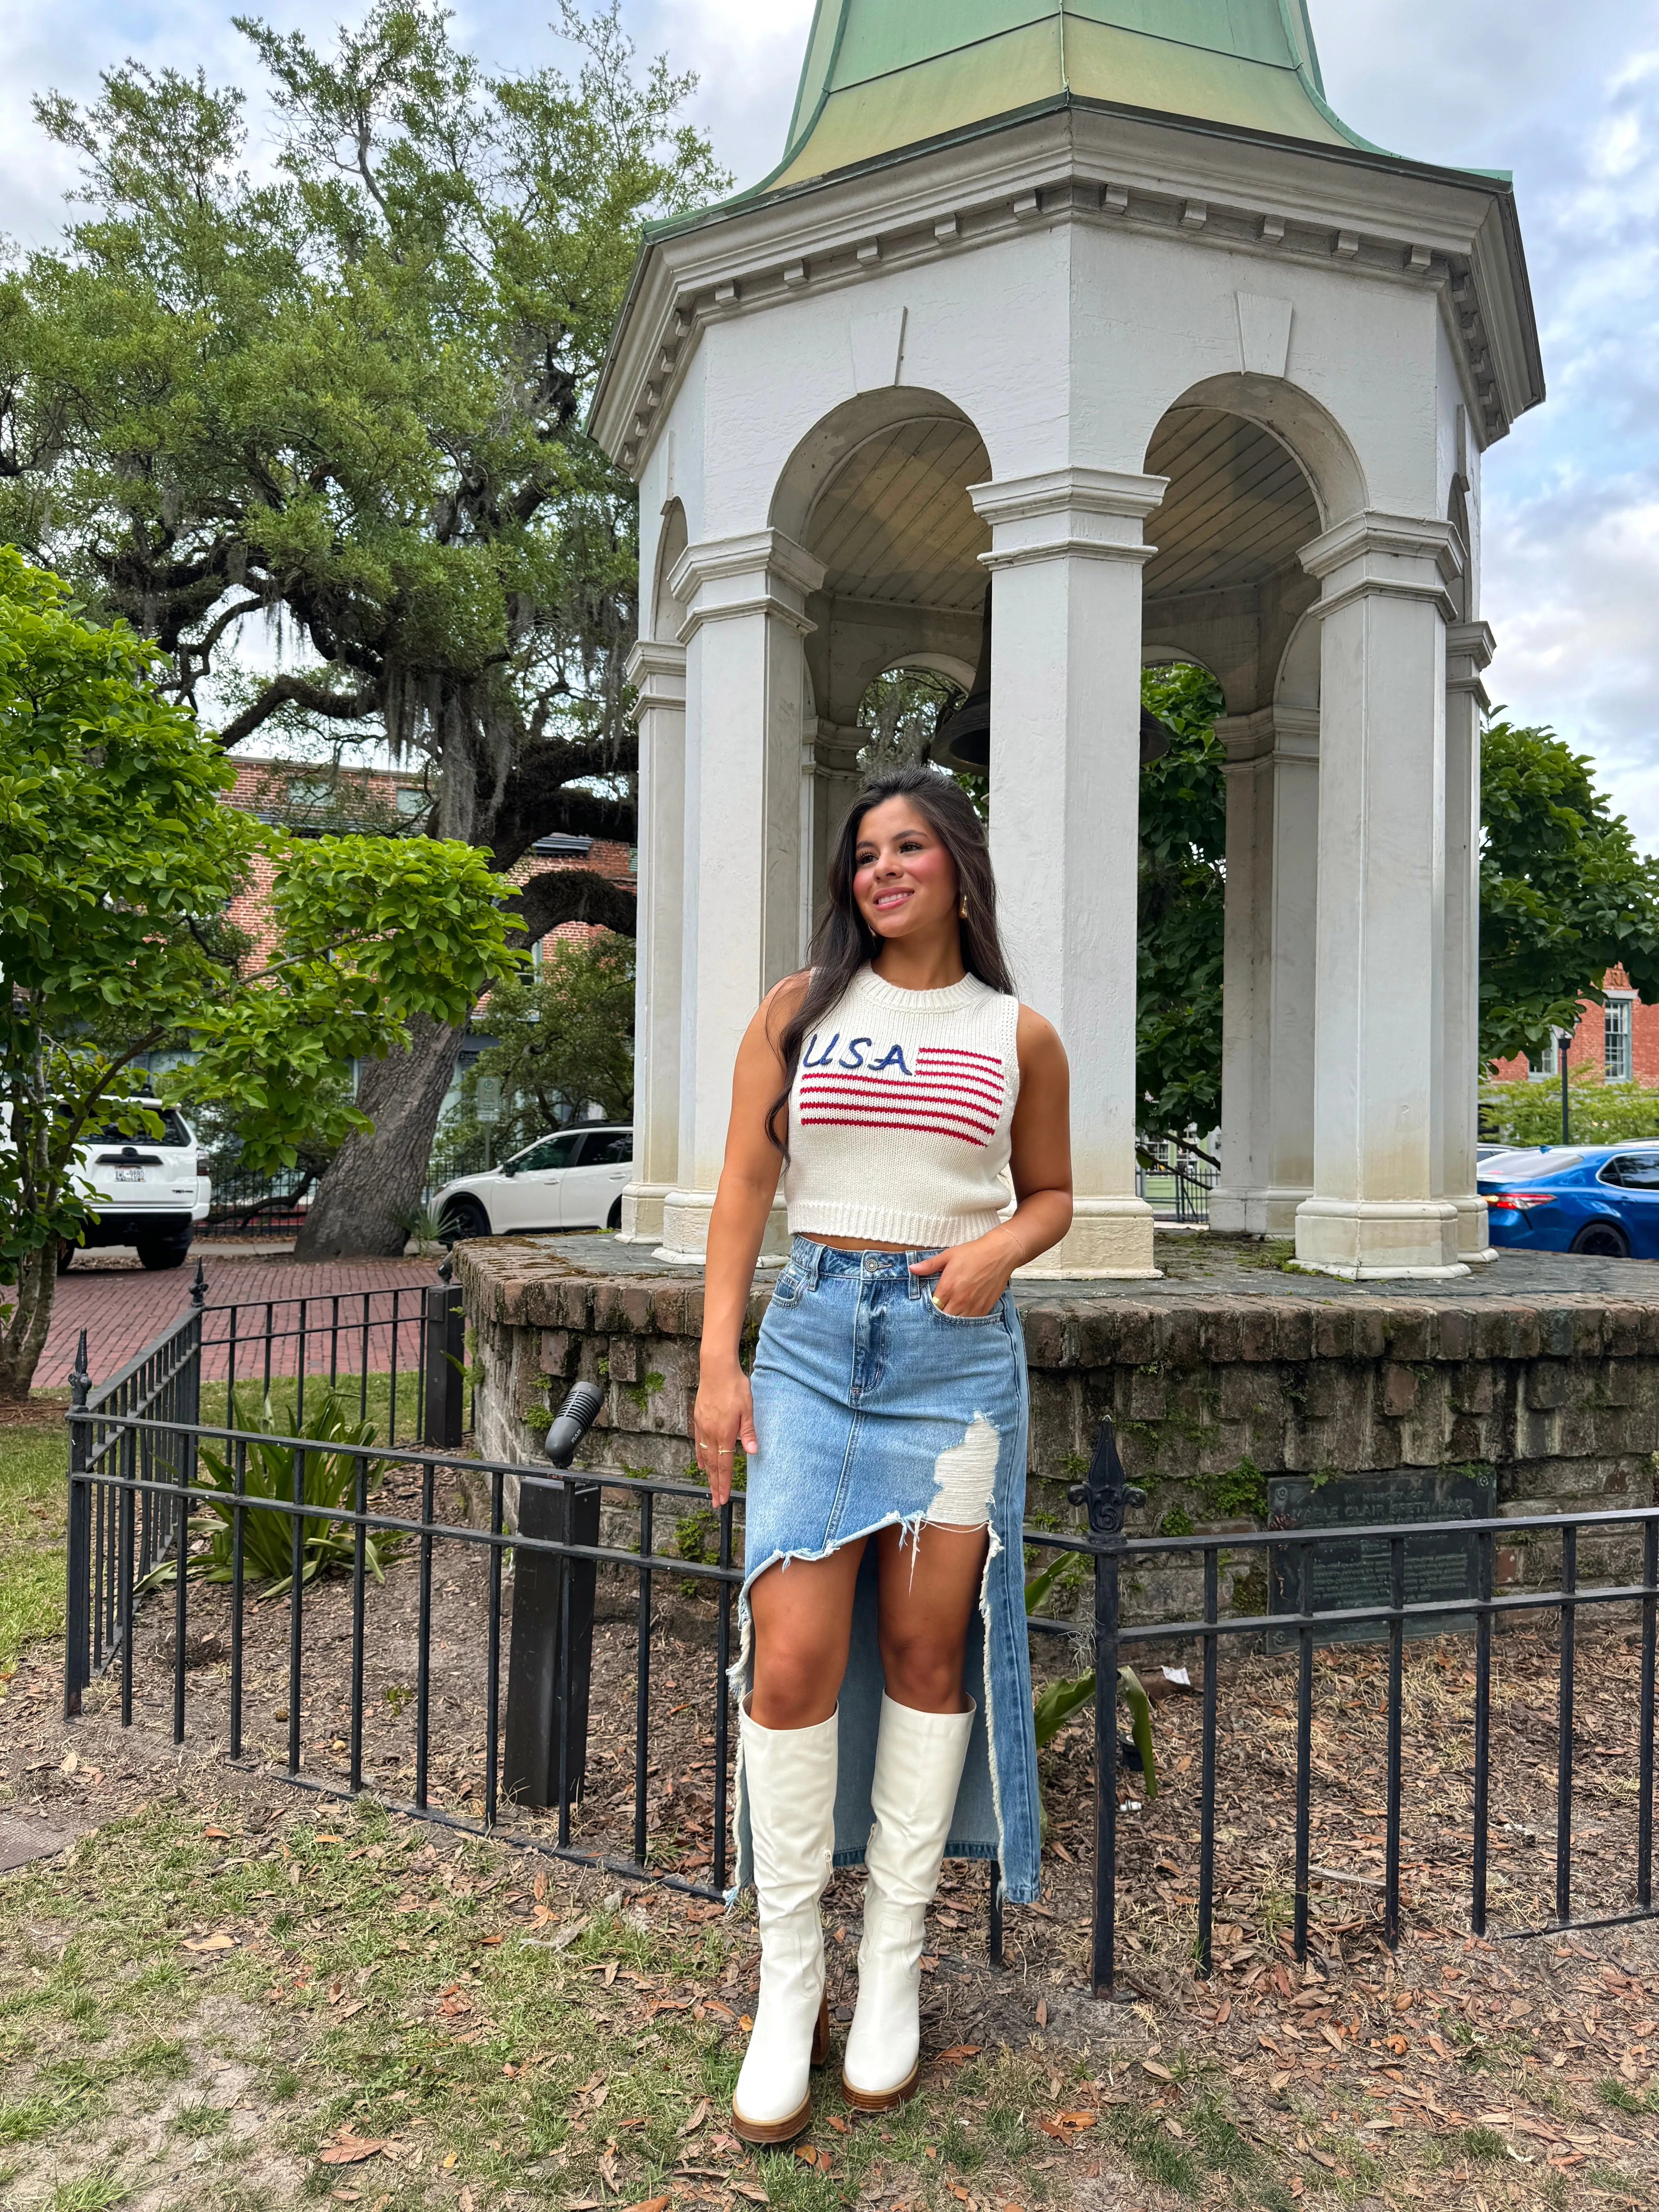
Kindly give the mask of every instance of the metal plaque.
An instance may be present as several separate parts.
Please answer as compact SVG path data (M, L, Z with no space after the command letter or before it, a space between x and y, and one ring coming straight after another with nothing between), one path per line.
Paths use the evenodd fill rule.
M1391 1540L1376 1530L1405 1523L1490 1520L1497 1515L1497 1475L1491 1468L1465 1467L1454 1469L1346 1474L1316 1482L1306 1477L1271 1477L1267 1484L1269 1529L1316 1528L1331 1532L1312 1545L1310 1609L1316 1613L1390 1603ZM1472 1599L1479 1595L1479 1541L1474 1533L1443 1530L1406 1539L1403 1591L1407 1604ZM1269 1613L1295 1614L1299 1612L1300 1546L1268 1549ZM1474 1626L1474 1615L1453 1607L1407 1622L1408 1638L1465 1632ZM1386 1640L1387 1622L1316 1627L1313 1639L1319 1644ZM1297 1647L1297 1632L1287 1627L1269 1631L1269 1649L1284 1651Z

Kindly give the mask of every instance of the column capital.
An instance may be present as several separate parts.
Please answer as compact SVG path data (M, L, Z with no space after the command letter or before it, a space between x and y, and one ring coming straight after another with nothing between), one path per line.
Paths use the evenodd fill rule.
M1270 761L1318 761L1320 719L1317 709L1273 705L1248 715L1219 717L1213 727L1227 754L1224 773Z
M1458 611L1450 589L1463 572L1464 556L1457 529L1449 521L1363 510L1347 517L1301 550L1301 563L1323 586L1318 611L1324 617L1359 598L1389 596L1422 599L1437 605L1449 626L1455 622Z
M1141 524L1161 504L1170 480L1162 477L1070 466L1018 478L994 481L968 488L975 509L993 529L993 550L979 557L988 569L1068 556L1123 561L1144 565L1157 550L1144 544Z
M1477 670L1482 671L1491 664L1497 649L1494 634L1485 622L1453 624L1448 631L1447 645L1449 655L1458 655L1472 660Z
M677 641L684 646L703 623L760 612L773 615L805 635L817 626L804 613L805 599L823 586L825 566L783 532L768 529L721 539L703 541L687 546L667 578L670 592L689 609Z
M1447 690L1472 696L1484 712L1490 705L1490 699L1481 678L1482 672L1490 665L1496 650L1496 641L1491 629L1483 622L1452 625L1447 634Z
M640 639L630 650L624 665L624 678L636 688L635 718L653 708L684 711L686 649L683 644L670 641Z
M820 778L858 776L858 755L868 740L868 732L860 726L843 726L823 718L808 726L804 748L804 764L809 772Z

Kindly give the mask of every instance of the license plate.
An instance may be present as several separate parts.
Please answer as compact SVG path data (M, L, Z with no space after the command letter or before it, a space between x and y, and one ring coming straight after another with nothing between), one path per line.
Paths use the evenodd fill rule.
M117 1182L142 1182L145 1178L145 1170L141 1167L117 1168L114 1178Z

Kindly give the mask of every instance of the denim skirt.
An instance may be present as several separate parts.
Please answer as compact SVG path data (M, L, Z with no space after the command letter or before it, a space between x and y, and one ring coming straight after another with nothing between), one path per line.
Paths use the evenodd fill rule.
M1027 1904L1038 1895L1040 1815L1024 1592L1023 1527L1029 1401L1023 1340L1011 1295L983 1317L950 1316L935 1305L932 1279L910 1272L927 1252L842 1252L798 1237L763 1318L751 1375L758 1451L748 1457L740 1648L732 1687L745 1696L752 1677L751 1588L759 1574L794 1559L817 1559L890 1525L925 1544L927 1522L955 1527L988 1524L989 1541L979 1602L980 1633L969 1635L963 1681L976 1709L969 1753L946 1844L946 1856L996 1861L1006 1899ZM884 1680L877 1640L877 1556L866 1547L857 1581L849 1662L839 1698L839 1774L834 1830L836 1865L862 1863L872 1823L871 1792ZM738 1887L751 1880L750 1828L740 1765L735 1801Z

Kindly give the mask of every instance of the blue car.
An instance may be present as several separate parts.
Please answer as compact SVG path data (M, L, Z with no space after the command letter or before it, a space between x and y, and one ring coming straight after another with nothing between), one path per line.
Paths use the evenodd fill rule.
M1478 1190L1487 1204L1492 1243L1501 1248L1615 1257L1659 1258L1659 1140L1635 1140L1619 1145L1552 1146L1484 1158L1479 1165Z

